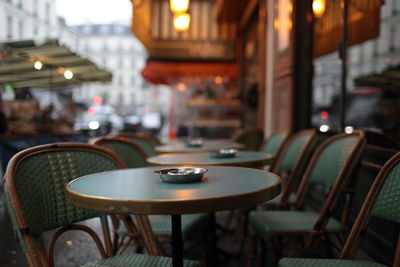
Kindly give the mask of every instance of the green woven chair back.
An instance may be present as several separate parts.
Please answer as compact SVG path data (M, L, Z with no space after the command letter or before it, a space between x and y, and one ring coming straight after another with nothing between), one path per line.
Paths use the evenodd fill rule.
M46 145L30 148L20 152L13 157L8 166L5 177L5 193L8 210L11 217L14 229L19 237L20 243L24 251L28 250L22 237L29 232L38 243L42 242L41 234L46 231L94 217L105 216L105 213L79 208L70 204L67 200L65 187L68 182L78 177L98 172L120 169L125 166L115 154L110 155L107 150L86 144L77 144L71 143Z
M400 223L400 160L400 153L398 153L393 157L394 165L389 172L381 189L374 203L371 211L370 216L378 217L384 219L398 223Z
M347 162L351 160L350 156L355 148L359 141L359 137L356 135L344 135L341 137L336 139L332 142L330 142L331 138L327 140L329 143L324 149L319 156L314 166L309 179L310 182L324 185L327 188L331 188L335 183L341 171Z
M121 133L117 136L122 137L123 137L128 139L137 145L146 153L146 157L151 157L157 155L156 151L155 151L154 147L160 144L159 140L154 136L150 134L138 133Z
M288 134L286 133L288 132L277 132L273 134L267 139L262 148L262 151L266 152L272 155L277 155L278 152L285 140Z
M93 141L93 144L102 146L111 150L114 152L124 160L126 164L129 168L137 168L149 166L148 165L146 160L147 156L144 150L140 146L128 139L123 137L101 137Z
M350 134L341 133L333 136L327 139L321 144L317 148L310 161L301 180L296 199L295 204L297 208L303 208L305 197L309 190L308 189L310 184L317 184L323 186L327 193L320 215L320 220L324 220L331 212L335 207L337 203L336 199L345 187L349 185L351 175L355 167L360 160L366 141L364 132L357 130ZM346 216L346 213L341 214Z
M243 150L250 150L255 151L259 150L262 143L264 137L264 133L262 129L256 128L251 128L247 129L244 129L239 132L232 138L234 142L236 142L244 145Z
M282 151L282 155L279 155L280 159L277 162L277 166L273 167L278 173L282 173L284 171L290 173L298 164L300 160L306 161L306 157L308 157L310 153L313 148L313 144L315 136L315 130L303 130L292 136L285 145Z
M157 155L157 154L154 149L152 145L149 140L144 139L140 138L130 137L128 139L139 146L140 147L141 147L146 154L147 157L151 157Z

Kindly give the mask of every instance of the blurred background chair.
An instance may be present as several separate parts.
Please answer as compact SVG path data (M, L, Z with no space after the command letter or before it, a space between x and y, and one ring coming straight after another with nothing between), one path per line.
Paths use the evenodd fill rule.
M296 193L302 176L309 161L311 156L315 149L317 144L316 131L312 129L307 129L298 132L288 138L288 139L280 150L274 163L271 167L271 171L281 176L282 180L282 193L276 198L262 205L265 208L272 209L279 209L293 205L294 201L296 198Z
M264 141L260 148L260 150L268 153L272 155L277 156L282 148L284 143L287 139L289 135L288 132L286 132L280 131L282 132L277 132L273 133L270 137L265 140ZM270 165L274 165L275 160L276 162L276 156L273 161Z
M133 142L129 139L124 137L113 136L107 136L105 137L100 137L93 140L92 144L101 146L109 149L116 153L125 163L128 168L137 168L149 166L146 160L148 156L144 150L138 144Z
M363 131L356 131L351 134L338 134L329 138L321 144L313 155L301 181L294 205L295 210L285 211L253 211L250 215L250 223L255 235L253 245L253 251L256 255L257 238L270 243L276 259L279 259L283 249L283 237L293 237L298 238L306 236L313 236L314 241L318 239L318 241L331 235L336 235L343 232L346 228L347 217L350 206L351 197L346 197L347 200L342 211L342 217L340 221L332 216L340 195L350 183L353 172L360 160L365 144L365 137ZM319 212L304 210L305 195L311 191L310 185L316 186L313 190L324 188L326 195ZM297 242L291 242L292 250ZM331 243L329 239L325 239L327 243ZM307 244L307 248L315 243L311 244Z
M29 266L39 267L46 266L54 266L54 248L57 240L64 232L72 230L82 230L92 237L103 259L84 266L115 266L122 263L126 266L132 266L138 264L150 264L150 266L165 266L166 262L173 261L168 258L134 254L117 256L112 256L114 253L108 226L107 214L101 212L79 208L69 204L66 198L65 187L68 182L78 177L98 172L118 169L126 167L117 155L104 148L86 144L66 143L39 146L24 150L13 157L8 166L5 177L5 193L7 206L13 226L21 247L25 254ZM105 248L97 234L89 227L85 225L75 224L80 221L100 217L104 238ZM47 252L43 238L43 232L58 229L51 238ZM199 263L188 260L187 265L192 266ZM154 236L148 231L148 237L154 241Z
M154 148L156 146L161 145L161 143L154 135L145 133L132 133L122 132L118 134L118 136L127 138L128 139L136 144L141 147L148 157L154 156L157 155Z
M264 134L263 130L259 128L246 128L248 129L243 129L238 131L232 138L232 141L235 142L245 145L242 149L243 150L251 150L255 151L259 150L262 143L263 142Z
M339 256L339 259L314 259L292 258L284 258L280 260L279 267L307 267L312 266L317 267L319 266L324 267L328 266L333 267L350 267L365 266L376 267L387 266L378 263L362 260L354 260L362 238L368 226L371 217L376 217L400 224L400 153L396 153L382 168L370 189L361 209ZM396 250L395 257L393 260L393 266L400 266L400 234L399 241Z
M146 159L146 155L141 148L129 139L122 137L112 137L108 136L95 139L92 144L105 147L114 152L124 160L127 167L132 168L144 167L148 166ZM171 223L171 219L169 215L149 215L148 218L153 232L159 243L156 249L157 251L157 255L166 255L161 244L170 240L172 227ZM136 239L138 235L138 226L136 220L132 220L130 216L127 215L118 217L122 221L114 225L114 231L120 236L128 238L128 241L121 243L119 253L121 253L131 244L136 244ZM182 232L183 238L187 240L191 233L205 226L209 219L207 214L188 214L182 216Z

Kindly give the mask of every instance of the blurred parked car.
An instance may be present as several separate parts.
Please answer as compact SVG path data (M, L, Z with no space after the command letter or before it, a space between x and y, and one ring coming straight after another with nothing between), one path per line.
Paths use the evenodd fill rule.
M92 105L87 108L87 110L78 115L75 122L74 129L82 133L91 137L97 136L101 136L106 135L112 132L118 132L123 130L124 126L124 121L122 117L118 115L113 107L108 105Z

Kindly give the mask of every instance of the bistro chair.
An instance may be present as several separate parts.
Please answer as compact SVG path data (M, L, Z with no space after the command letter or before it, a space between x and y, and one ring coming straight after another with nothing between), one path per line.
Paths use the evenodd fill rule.
M284 144L277 157L276 161L271 167L271 171L281 176L283 185L282 193L276 198L262 205L263 207L268 208L280 209L294 204L294 200L296 199L296 195L297 189L300 183L300 180L312 154L315 149L317 143L316 132L314 129L307 129L298 132L290 137Z
M243 129L239 131L232 137L232 141L239 143L244 145L243 150L247 150L258 151L260 147L264 137L264 133L262 129L258 128L246 128L248 129Z
M154 148L154 147L159 145L161 144L159 140L153 135L144 133L128 133L124 132L126 133L119 133L118 135L119 137L123 137L128 139L136 144L141 147L148 157L154 156L158 154L156 152Z
M307 248L316 242L315 241L328 236L342 233L346 228L347 217L350 206L350 196L348 196L343 209L341 222L331 216L338 203L338 200L345 187L350 186L350 178L356 166L359 162L365 145L365 137L363 131L355 131L350 134L341 133L327 139L316 150L311 159L301 180L294 204L294 210L286 211L253 211L250 215L250 224L254 232L253 243L253 251L255 255L257 240L258 236L264 241L270 241L275 257L279 258L282 247L283 237L287 236L291 237L312 236L314 241L307 244ZM324 188L326 193L320 212L308 211L300 210L304 207L305 197L309 190L311 184Z
M135 254L114 256L108 225L107 214L101 212L79 208L67 202L65 186L68 182L78 177L98 172L118 169L126 167L117 155L104 148L87 144L69 143L60 143L38 146L24 150L15 155L9 163L5 176L5 183L4 187L7 207L15 233L24 252L29 266L34 267L54 267L54 247L57 240L63 233L72 230L80 230L89 234L96 244L102 259L85 265L93 267L98 266L106 267L117 266L165 266L172 263L172 259L161 257ZM76 223L80 221L100 217L104 236L105 248L97 234L87 226ZM56 230L46 249L43 237L43 233L52 230ZM186 266L198 266L199 262L187 261Z
M135 168L147 166L146 155L140 147L126 138L122 137L102 137L94 140L93 144L105 147L110 149L118 155L124 160L128 168ZM153 246L156 255L164 255L165 253L162 248L161 244L169 240L171 236L171 228L172 230L171 220L169 215L148 215L148 220L151 227L152 231L159 242L156 246ZM114 231L120 236L129 238L127 242L119 245L119 253L121 253L132 243L137 245L137 236L139 236L137 222L131 219L129 215L125 216L118 216L122 223L118 223L114 224ZM192 232L200 228L208 221L208 214L188 214L182 216L182 234L184 239L188 238Z
M332 267L380 267L385 265L369 261L359 260L354 260L362 238L367 228L371 217L375 217L394 222L400 224L400 151L390 159L382 168L370 189L368 194L357 217L349 235L340 254L339 259L313 259L291 258L284 258L280 260L279 267L289 267L293 266L300 267L319 266L323 267L327 266ZM400 266L400 234L399 236L393 266Z
M284 143L288 137L288 132L283 131L279 131L272 134L269 138L265 140L261 146L261 151L263 151L275 156L279 155L279 154L282 149ZM276 156L273 162L271 163L269 167L273 165L276 160Z
M147 167L148 165L146 160L147 156L146 152L142 149L143 148L129 139L124 137L114 136L108 136L104 137L100 137L95 139L90 143L101 146L111 150L119 156L125 163L128 168L134 168Z

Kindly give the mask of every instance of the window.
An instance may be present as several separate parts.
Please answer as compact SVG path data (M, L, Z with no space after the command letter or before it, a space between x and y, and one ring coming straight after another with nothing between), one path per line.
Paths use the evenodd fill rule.
M13 27L12 22L13 24L13 20L11 16L7 16L7 33L6 35L7 39L12 39L13 37L13 32L12 34Z
M18 26L18 34L20 39L23 39L24 37L24 26L23 21L19 21Z
M32 11L33 15L36 16L38 15L38 0L33 0L33 4Z
M47 22L50 22L50 14L51 16L50 11L50 4L51 3L47 2L46 3L45 9L46 15L45 14Z
M107 66L107 59L105 58L104 57L102 61L102 65L105 69Z
M34 26L33 32L35 37L37 37L39 35L39 31L38 26Z
M109 34L109 29L108 25L101 25L100 28L100 33L104 35Z
M131 78L131 84L133 87L136 83L136 78L137 77L133 76Z
M118 77L118 85L123 85L123 76L121 75L119 76Z
M121 57L119 57L118 62L118 68L123 68L123 58Z
M122 92L119 92L118 99L118 105L121 105L119 106L123 105L123 97L124 99L123 94Z
M103 43L103 50L106 51L108 50L108 45L106 41Z

